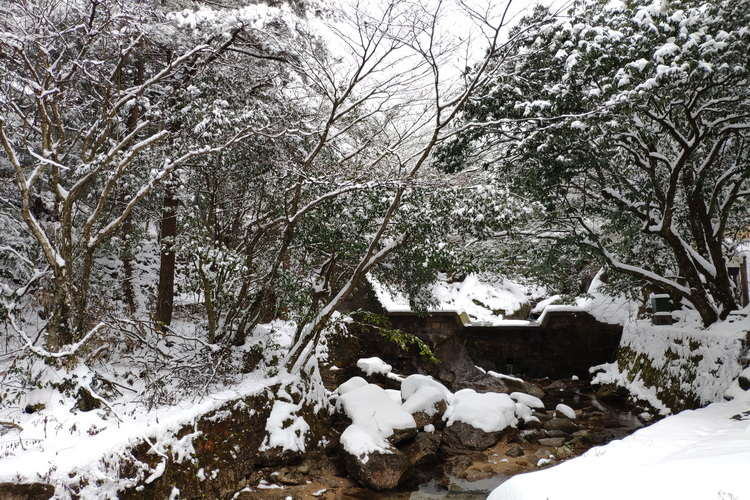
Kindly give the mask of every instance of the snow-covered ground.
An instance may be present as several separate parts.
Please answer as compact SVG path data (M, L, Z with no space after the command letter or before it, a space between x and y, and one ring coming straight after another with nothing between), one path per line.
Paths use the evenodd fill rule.
M470 274L461 282L449 282L444 277L433 284L429 293L434 300L435 306L430 308L430 312L448 312L465 313L474 325L487 325L508 324L504 317L518 310L532 299L540 298L544 290L534 287L529 287L501 278L483 275ZM390 288L373 277L367 276L381 305L389 312L411 312L412 308L407 297L403 294Z
M743 355L743 342L750 329L750 307L731 314L725 321L716 323L707 329L702 327L694 314L680 313L681 319L672 326L652 326L649 320L635 320L626 322L620 346L632 352L631 359L623 357L616 362L595 367L600 372L594 377L593 383L614 383L627 389L632 394L649 403L665 415L671 413L671 409L658 397L657 393L668 388L696 398L702 405L723 400L725 395L731 396L735 381L742 370L741 359ZM648 360L654 374L650 378L643 370L643 360Z
M131 479L120 477L120 461L128 458L130 449L146 441L152 445L152 453L163 456L170 455L178 462L191 457L194 451L193 442L200 432L178 437L177 433L207 414L235 401L234 409L250 412L258 411L246 406L242 400L265 392L272 386L280 384L285 387L299 384L299 378L261 363L254 372L230 379L217 377L218 383L206 385L206 392L195 390L190 395L176 386L168 386L165 390L173 392L175 404L160 404L153 408L146 400L143 388L135 383L128 387L129 378L116 376L121 372L135 371L139 367L127 365L123 361L103 374L123 388L121 396L108 398L99 409L80 411L74 407L74 400L51 388L37 389L24 393L16 404L7 404L0 408L0 483L47 483L55 486L55 498L70 498L72 488L78 488L83 477L86 484L77 494L82 498L117 498L119 490L130 485ZM280 447L291 451L304 449L308 426L302 418L296 415L297 405L276 400L266 425L267 435L261 449ZM275 321L257 327L239 352L258 346L268 359L280 356L291 342L296 326L293 322ZM318 386L308 388L307 401L317 400L327 404L322 382L317 380ZM100 367L80 367L75 374L83 385ZM146 472L147 478L154 480L164 473L164 464ZM24 410L28 406L38 406L32 414ZM292 419L293 425L282 425ZM326 347L323 341L318 351Z
M78 476L101 479L101 483L88 486L81 491L81 498L115 498L121 485L116 473L118 456L126 456L128 449L148 439L154 444L154 453L163 454L168 447L173 453L182 453L187 457L193 453L192 434L178 440L176 433L187 424L230 401L258 394L271 385L284 381L289 382L289 377L258 377L248 376L241 384L197 401L186 401L177 405L148 411L144 409L126 415L126 408L117 405L118 419L108 416L106 411L72 412L68 405L54 405L21 421L20 428L7 429L1 437L0 460L0 482L16 482L20 483L47 482L56 485L56 496L67 498L66 484L78 482Z
M666 418L627 437L600 447L593 448L583 455L551 468L513 477L492 492L489 500L695 500L750 500L750 393L727 403L715 403L698 410L688 411Z
M750 391L740 389L738 381L740 374L750 380L750 368L742 368L743 340L750 330L750 308L746 308L707 329L702 328L694 315L681 312L679 322L671 326L652 326L648 320L626 320L621 346L630 349L642 362L602 364L593 382L615 383L624 387L635 396L646 401L667 416L672 412L658 397L659 391L669 389L695 395L706 407L672 415L623 439L593 448L583 455L551 468L513 477L492 492L489 500L623 500L750 500L750 483L747 474L750 469ZM663 387L648 386L641 371L643 359L648 360Z

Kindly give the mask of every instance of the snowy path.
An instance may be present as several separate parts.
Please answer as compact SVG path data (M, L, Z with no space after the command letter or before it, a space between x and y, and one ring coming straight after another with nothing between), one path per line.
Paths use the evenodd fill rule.
M557 466L540 471L516 476L504 483L489 496L489 500L630 500L750 500L750 397L740 401L713 404L703 409L683 412L642 429L623 439L600 447L593 448L583 455ZM744 420L731 419L742 412L748 412Z

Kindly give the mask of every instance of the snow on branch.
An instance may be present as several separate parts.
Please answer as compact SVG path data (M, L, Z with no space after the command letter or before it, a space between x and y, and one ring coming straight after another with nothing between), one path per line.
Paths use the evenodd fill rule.
M82 339L63 350L55 352L51 352L47 350L34 345L34 343L17 324L15 319L12 314L8 314L8 319L14 331L22 338L25 343L25 347L38 356L44 358L58 359L74 355L82 346L98 332L107 325L103 322L99 323L88 332Z

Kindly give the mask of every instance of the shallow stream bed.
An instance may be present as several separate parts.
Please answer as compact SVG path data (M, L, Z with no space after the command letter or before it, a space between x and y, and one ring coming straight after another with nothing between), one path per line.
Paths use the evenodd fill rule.
M417 468L402 487L395 491L378 492L362 487L348 477L339 456L319 457L304 462L304 475L292 466L279 471L270 470L263 487L246 490L236 498L271 499L330 499L417 500L447 499L464 500L484 499L493 489L514 475L552 466L581 454L593 447L626 436L650 421L650 417L614 394L602 393L596 394L587 382L574 380L533 380L545 390L543 400L546 409L536 412L542 422L537 426L524 426L506 432L497 444L483 451L441 450L434 462ZM561 421L554 409L558 403L565 403L576 410L576 418L565 430L555 429L552 423ZM299 481L287 481L288 477L296 477ZM545 438L556 437L552 442Z

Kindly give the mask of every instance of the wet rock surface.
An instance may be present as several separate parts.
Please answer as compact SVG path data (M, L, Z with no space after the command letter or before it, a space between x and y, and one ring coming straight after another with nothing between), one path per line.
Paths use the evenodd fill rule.
M387 453L373 452L363 459L344 452L346 469L350 476L355 479L361 484L375 490L386 490L396 488L404 477L411 464L406 455L393 447Z
M503 432L487 432L462 422L454 422L451 426L447 427L444 432L444 444L447 451L451 453L459 453L466 450L473 450L477 451L486 449L497 443Z

